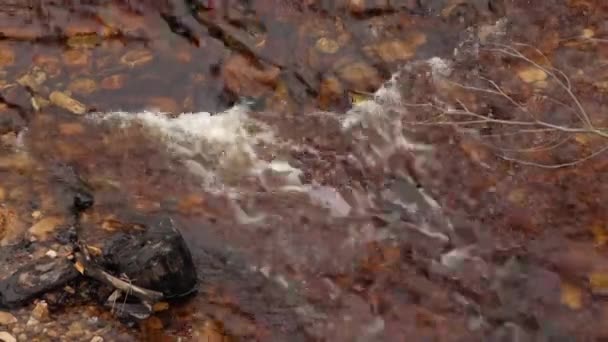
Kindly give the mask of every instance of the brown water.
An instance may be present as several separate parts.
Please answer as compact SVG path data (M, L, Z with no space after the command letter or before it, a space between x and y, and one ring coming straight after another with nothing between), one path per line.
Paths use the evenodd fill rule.
M207 1L209 8L192 9L183 1L0 1L0 132L3 138L0 159L0 278L9 274L25 261L62 248L58 239L69 215L70 188L78 176L94 189L95 205L84 218L84 239L99 248L116 231L170 216L179 226L195 258L201 285L199 295L133 327L121 323L95 301L94 287L86 283L46 298L52 308L50 321L26 326L32 306L12 312L20 322L6 329L21 340L88 340L99 335L107 340L196 341L245 340L272 341L450 341L591 340L608 337L604 324L608 312L602 298L606 280L604 155L571 168L550 170L502 161L477 140L448 130L408 126L415 111L404 106L456 94L474 109L489 103L502 114L510 104L456 91L437 81L448 68L456 81L468 80L480 72L502 81L526 103L553 117L564 112L538 100L539 88L551 90L555 82L539 86L522 63L475 54L477 44L487 38L532 43L573 80L579 98L598 126L603 124L606 111L606 6L600 1L548 1L537 4L521 1L476 1L280 1ZM536 163L565 163L603 147L597 136L581 134L555 149L530 155ZM422 196L420 186L435 199Z

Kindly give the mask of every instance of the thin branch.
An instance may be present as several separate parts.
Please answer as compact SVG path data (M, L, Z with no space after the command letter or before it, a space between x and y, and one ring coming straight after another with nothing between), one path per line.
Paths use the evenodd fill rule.
M593 126L589 116L577 96L573 93L570 79L560 70L551 66L548 68L542 66L526 56L518 50L510 46L499 44L493 44L501 48L487 50L497 52L516 58L518 58L530 64L543 71L557 82L566 92L570 98L575 104L578 110L582 120L585 126L589 127ZM528 44L518 43L514 43L514 45L529 47L533 49L548 61L548 58L539 49ZM559 73L565 79L563 80L556 76L555 72Z
M487 115L483 115L470 110L462 100L456 99L458 109L438 99L433 99L430 103L403 104L407 107L418 108L426 108L439 114L422 121L408 122L403 124L437 126L452 126L461 131L472 131L479 133L480 125L497 125L501 127L516 127L517 132L508 132L484 135L478 135L485 138L515 136L521 134L543 134L547 137L546 141L537 143L532 140L529 147L513 148L497 146L493 143L483 143L488 147L502 152L529 153L546 151L555 149L571 140L575 134L591 134L604 138L608 138L608 129L595 127L589 115L573 90L570 78L562 71L552 66L549 58L537 48L528 44L516 43L512 45L530 48L543 58L543 65L526 56L515 47L501 44L495 44L486 50L498 53L521 60L540 70L550 77L567 95L567 99L573 106L551 95L543 94L542 98L565 108L574 114L580 123L575 126L571 126L556 124L543 120L524 103L517 101L495 81L483 76L479 78L487 83L489 87L480 87L449 81L453 85L466 90L488 94L505 99L517 110L530 116L528 120L511 119L500 119ZM596 156L608 150L608 145L586 156L570 162L557 164L543 164L512 157L499 153L498 156L502 159L527 165L553 169L577 165ZM560 133L556 138L548 137L553 133Z
M608 143L607 145L584 157L571 162L564 163L558 164L546 164L538 163L510 157L498 155L499 158L509 161L514 162L525 165L538 167L548 169L555 169L573 166L577 165L593 158L599 155L608 150Z
M154 303L162 300L164 296L161 292L145 289L135 285L131 284L111 275L97 266L91 261L87 259L83 253L75 253L76 260L83 266L83 274L100 282L113 287L125 293L129 293L145 302L150 302Z

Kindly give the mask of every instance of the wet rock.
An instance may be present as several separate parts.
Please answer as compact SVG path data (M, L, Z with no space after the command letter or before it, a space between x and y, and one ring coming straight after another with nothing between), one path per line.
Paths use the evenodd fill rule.
M0 333L0 341L5 342L16 342L17 340L15 337L7 332L3 332L5 331L1 332Z
M12 110L8 110L4 112L0 111L0 136L12 132L19 132L26 124L22 117L16 112Z
M248 58L242 55L233 55L226 63L222 71L226 88L235 94L242 96L259 96L275 87L278 81L280 70L275 67L270 67L262 68L257 66Z
M175 228L170 220L163 219L143 233L138 235L119 233L106 244L103 251L102 261L108 269L113 271L117 274L123 274L132 280L132 284L151 290L162 292L167 299L183 297L195 292L198 281L192 257L181 234Z
M395 40L382 42L365 48L364 49L367 53L378 56L384 63L391 63L408 60L414 56L417 48L426 42L426 36L422 34L416 34L407 40Z
M17 319L15 316L8 312L0 311L0 326L4 326L9 325L16 323L17 323Z
M80 102L74 99L65 93L59 91L55 91L51 93L49 98L52 103L57 106L67 110L75 114L84 114L87 110L86 106Z
M362 62L354 62L338 68L337 73L339 77L350 85L353 90L364 91L373 91L379 87L382 83L382 79L378 71L373 67L366 63L361 61Z
M344 89L340 81L337 77L332 76L324 79L321 83L319 91L319 107L322 109L330 109L331 105L337 102L344 97L345 93Z
M43 257L24 266L7 278L0 281L0 307L6 307L13 308L25 304L32 299L42 294L55 289L77 278L79 274L76 270L71 262L62 258L55 259Z

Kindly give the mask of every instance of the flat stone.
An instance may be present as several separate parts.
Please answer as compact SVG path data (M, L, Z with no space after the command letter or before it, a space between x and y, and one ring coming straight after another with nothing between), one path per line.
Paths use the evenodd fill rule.
M17 341L15 337L7 332L0 332L0 341L5 342L15 342Z
M17 318L15 316L8 312L0 311L0 326L3 326L13 324L17 322Z

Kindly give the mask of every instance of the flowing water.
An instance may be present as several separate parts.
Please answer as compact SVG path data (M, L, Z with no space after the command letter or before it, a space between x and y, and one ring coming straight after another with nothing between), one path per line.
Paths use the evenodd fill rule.
M60 236L69 215L70 187L78 177L92 187L96 205L83 217L83 237L97 247L116 231L150 223L166 215L176 222L194 257L201 284L197 295L135 326L121 323L95 302L86 283L46 298L53 308L50 320L27 324L32 307L12 311L20 323L9 332L22 340L89 340L98 335L108 340L193 341L247 340L268 341L462 341L581 340L608 336L601 324L608 312L587 276L602 277L606 252L596 242L603 227L602 175L603 157L573 173L505 164L474 143L449 131L410 126L416 115L415 100L434 98L444 79L454 73L470 75L476 64L493 65L478 54L480 41L523 39L555 54L549 57L579 73L576 83L595 71L605 78L606 44L561 47L560 39L593 28L595 38L608 33L601 1L549 1L537 6L524 1L287 1L204 1L195 11L183 1L0 1L0 129L2 134L0 200L1 277L8 275L26 261L52 251L62 253ZM600 118L605 111L605 84L592 79L597 91L583 88L585 105ZM74 304L66 298L71 291L84 298ZM573 200L568 196L594 197L593 201ZM562 154L547 157L560 163ZM591 61L578 67L576 60Z

